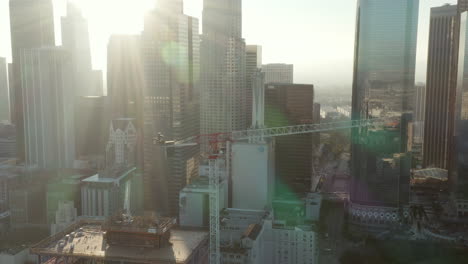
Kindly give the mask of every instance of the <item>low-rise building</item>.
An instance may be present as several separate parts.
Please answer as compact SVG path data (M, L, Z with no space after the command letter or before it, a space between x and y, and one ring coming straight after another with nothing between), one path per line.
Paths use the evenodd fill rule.
M133 217L123 216L118 219L110 218L106 221L87 220L83 219L64 230L41 241L31 248L31 253L38 256L39 264L62 263L68 259L72 259L81 264L102 263L162 264L172 263L179 264L208 264L208 231L196 229L189 230L173 228L176 220L151 216Z

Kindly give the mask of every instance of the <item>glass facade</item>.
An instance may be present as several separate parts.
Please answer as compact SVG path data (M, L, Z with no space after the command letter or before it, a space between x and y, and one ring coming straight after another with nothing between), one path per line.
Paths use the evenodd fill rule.
M354 119L366 119L384 117L397 117L398 121L379 126L362 128L353 130L352 154L352 180L350 194L353 203L375 206L395 207L408 201L409 184L410 156L408 152L408 124L411 120L412 102L414 91L416 47L419 4L419 0L358 0L355 51L352 112Z
M460 34L459 51L458 62L459 60L458 69L457 82L455 100L455 114L454 133L455 150L451 173L451 180L455 187L456 193L458 198L464 199L468 199L468 12L461 13Z

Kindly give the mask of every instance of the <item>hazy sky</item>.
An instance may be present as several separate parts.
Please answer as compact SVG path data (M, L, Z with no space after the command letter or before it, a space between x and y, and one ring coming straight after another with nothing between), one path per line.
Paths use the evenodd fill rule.
M338 87L350 87L352 78L352 62L353 58L356 0L243 0L243 35L246 40L247 44L258 44L263 46L263 63L283 62L295 64L295 83L313 83L319 88ZM73 0L82 6L83 11L89 22L93 62L94 69L105 69L106 59L106 47L109 36L113 33L137 33L141 32L143 15L146 10L153 6L153 0ZM419 32L418 41L417 71L416 80L425 82L430 7L439 6L445 3L456 3L456 0L420 0ZM9 32L9 25L8 0L0 0L0 57L7 57L11 62L11 52ZM60 29L60 17L65 14L65 0L53 0L54 6L56 37L56 43L61 44ZM202 9L202 0L185 0L185 13L200 18Z

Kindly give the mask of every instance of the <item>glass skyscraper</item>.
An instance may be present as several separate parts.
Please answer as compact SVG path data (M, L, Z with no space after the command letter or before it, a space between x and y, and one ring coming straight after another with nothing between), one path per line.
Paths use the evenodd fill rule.
M366 226L379 226L397 222L401 213L402 205L408 203L409 195L409 176L411 164L411 157L408 153L408 123L411 119L412 104L411 99L414 93L415 65L419 0L358 0L356 32L352 112L353 120L389 117L393 117L397 120L376 126L354 129L352 135L352 179L350 189L350 211L351 221Z
M451 166L450 177L451 182L453 185L457 200L462 200L466 203L468 199L468 117L468 12L464 12L461 14L460 25L460 38L459 47L457 83L455 95L455 111L454 134L454 154ZM468 217L468 215L459 215L459 217Z

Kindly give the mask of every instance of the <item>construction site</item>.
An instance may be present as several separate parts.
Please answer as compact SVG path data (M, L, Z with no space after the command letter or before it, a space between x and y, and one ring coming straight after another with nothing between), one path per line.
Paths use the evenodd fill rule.
M31 248L31 253L38 256L38 264L81 264L114 263L150 264L175 263L179 264L200 263L208 263L208 232L200 229L175 229L175 218L166 218L150 215L135 217L123 214L118 214L104 221L90 220L81 220L63 231L43 240Z

